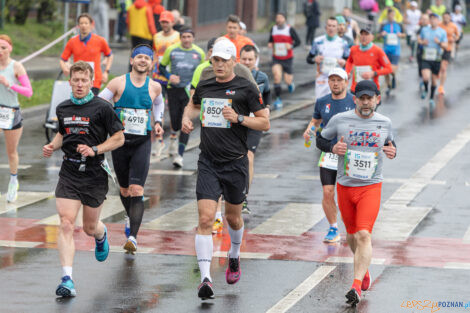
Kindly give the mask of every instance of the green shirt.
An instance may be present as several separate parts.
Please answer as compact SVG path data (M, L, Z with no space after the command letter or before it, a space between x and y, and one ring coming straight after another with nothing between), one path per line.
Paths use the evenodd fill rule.
M206 68L210 66L211 64L209 60L206 60L206 61L202 63L195 69L192 79L191 84L191 88L194 89L196 88L199 83L202 71Z

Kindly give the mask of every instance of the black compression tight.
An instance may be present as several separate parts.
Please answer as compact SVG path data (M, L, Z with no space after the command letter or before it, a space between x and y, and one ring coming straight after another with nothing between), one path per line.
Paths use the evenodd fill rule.
M125 197L121 194L120 193L120 198L123 205L125 209L127 216L129 216L130 200L130 196L126 197Z
M135 197L130 197L130 202L129 213L128 213L130 221L130 236L136 237L143 219L144 207L143 197L142 196L139 196Z

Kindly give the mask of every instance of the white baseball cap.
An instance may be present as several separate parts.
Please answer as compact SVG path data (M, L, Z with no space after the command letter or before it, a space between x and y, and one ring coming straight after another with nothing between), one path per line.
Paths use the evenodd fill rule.
M410 4L412 7L418 7L418 3L415 1L411 1Z
M236 58L236 47L230 40L226 39L224 40L220 40L218 41L214 44L212 53L211 58L217 56L227 60L231 58Z
M329 72L328 77L334 76L334 75L338 76L343 79L346 80L348 80L348 75L345 70L341 69L343 68L336 67Z

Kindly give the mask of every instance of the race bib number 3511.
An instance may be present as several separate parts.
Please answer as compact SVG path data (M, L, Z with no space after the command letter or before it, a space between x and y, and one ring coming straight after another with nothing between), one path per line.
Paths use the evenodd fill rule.
M231 123L223 117L222 111L225 106L232 107L232 99L206 98L202 99L201 114L201 122L203 127L227 128L231 128Z
M344 164L345 174L347 176L359 179L364 180L372 179L375 173L377 167L378 161L378 152L365 152L350 150L348 150L345 156Z

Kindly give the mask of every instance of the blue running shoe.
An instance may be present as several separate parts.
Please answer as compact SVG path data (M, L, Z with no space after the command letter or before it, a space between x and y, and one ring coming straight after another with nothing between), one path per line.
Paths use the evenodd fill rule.
M435 107L436 107L435 102L433 99L430 99L429 104L429 108L431 112L434 111Z
M281 101L280 97L277 97L275 101L273 103L273 109L276 110L281 109L283 105L282 103L282 99Z
M125 219L125 227L124 229L126 237L127 239L130 235L130 220L128 216L126 214Z
M328 232L324 239L324 243L325 242L331 243L340 241L340 235L338 231L338 228L334 227L330 227Z
M63 278L62 276L62 281L58 286L56 290L56 294L57 296L66 297L74 297L76 296L76 292L73 281L72 280L70 276L64 276Z
M421 99L425 99L427 95L427 93L424 89L423 87L423 90L421 92Z
M292 84L288 85L288 89L289 93L293 93L295 90L295 85L294 83L290 83Z
M95 247L95 257L97 261L102 262L106 260L108 256L109 252L109 243L107 237L107 229L105 225L104 230L104 239L101 243L97 241L99 240L95 239L96 246Z

